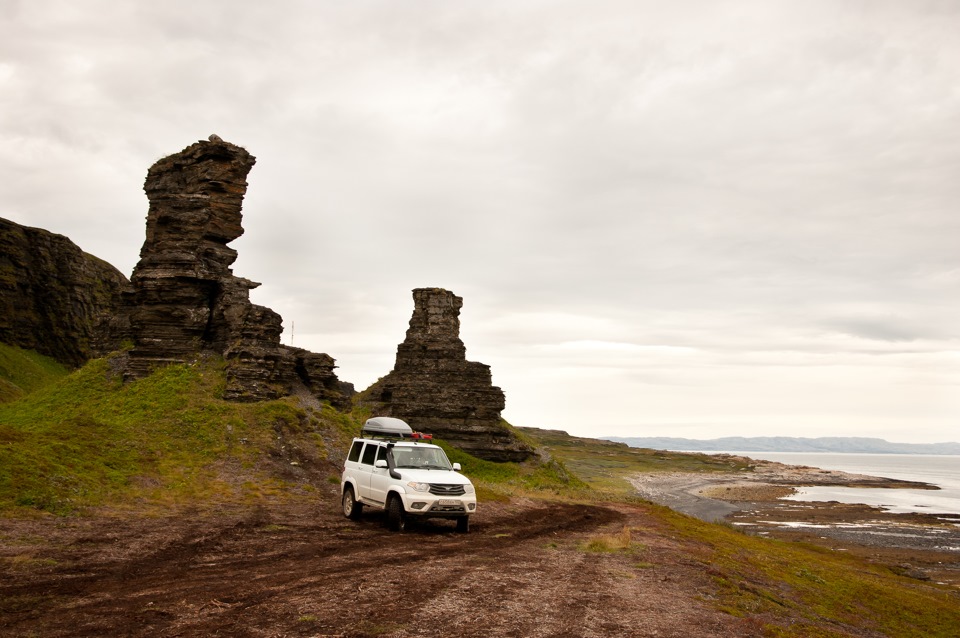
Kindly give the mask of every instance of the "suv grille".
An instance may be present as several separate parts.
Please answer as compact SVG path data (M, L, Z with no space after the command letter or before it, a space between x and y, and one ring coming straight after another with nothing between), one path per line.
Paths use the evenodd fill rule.
M465 494L464 486L459 484L431 484L430 489L431 494L442 496L459 496Z

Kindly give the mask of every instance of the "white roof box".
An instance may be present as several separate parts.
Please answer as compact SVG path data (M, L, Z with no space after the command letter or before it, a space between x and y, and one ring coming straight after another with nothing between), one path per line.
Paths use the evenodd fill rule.
M390 417L375 417L367 420L362 429L361 436L368 436L393 437L399 438L411 437L412 433L412 428L401 419Z

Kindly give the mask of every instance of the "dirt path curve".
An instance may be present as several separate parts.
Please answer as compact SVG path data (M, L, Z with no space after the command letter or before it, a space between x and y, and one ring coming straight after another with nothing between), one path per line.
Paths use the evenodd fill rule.
M710 522L720 521L730 514L739 510L740 506L697 494L702 488L715 484L718 480L711 475L700 473L657 473L634 476L629 479L639 495L644 498L688 515Z
M380 515L368 514L358 521L345 520L334 505L251 509L212 515L188 514L175 518L94 518L0 521L0 636L225 636L462 637L739 636L757 635L754 626L710 608L713 586L702 565L688 555L681 543L653 529L655 524L642 507L557 504L525 501L484 505L468 535L456 535L450 522L427 523L401 535L385 532ZM620 531L630 528L635 548L629 552L600 553L583 550L585 540Z

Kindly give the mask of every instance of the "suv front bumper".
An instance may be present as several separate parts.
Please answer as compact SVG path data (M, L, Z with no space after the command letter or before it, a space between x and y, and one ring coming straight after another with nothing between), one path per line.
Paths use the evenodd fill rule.
M438 517L455 518L475 513L477 505L475 496L470 494L453 497L438 497L429 493L409 492L402 495L404 509L408 514L427 517Z

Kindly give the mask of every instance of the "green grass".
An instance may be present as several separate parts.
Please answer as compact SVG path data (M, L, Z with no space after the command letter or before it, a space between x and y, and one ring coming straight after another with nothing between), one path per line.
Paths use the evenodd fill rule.
M48 357L12 346L0 344L0 404L16 400L67 375L69 371L62 365Z
M143 379L125 384L111 370L109 360L97 360L13 403L0 405L0 509L23 507L64 514L87 506L124 503L151 503L164 506L207 500L225 501L282 496L288 483L275 477L271 464L304 466L345 449L346 430L353 427L330 408L307 412L290 399L246 404L218 400L224 384L223 361L211 360L191 365L169 365Z

